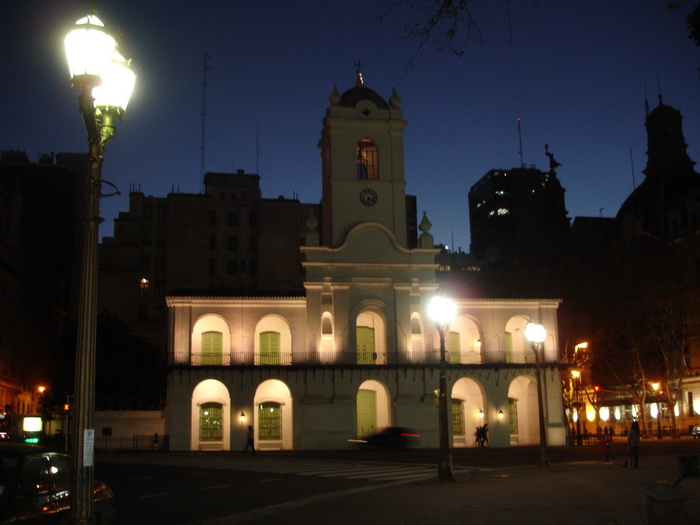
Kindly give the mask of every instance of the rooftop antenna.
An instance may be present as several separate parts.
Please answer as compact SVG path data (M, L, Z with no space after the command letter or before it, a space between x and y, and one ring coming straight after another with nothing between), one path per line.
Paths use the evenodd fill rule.
M631 167L632 174L633 190L636 189L636 185L635 172L633 158L632 149L631 147L629 148Z
M660 82L658 76L657 77L657 88L659 104L660 106L663 105L662 95L660 86Z
M522 137L521 124L521 120L519 116L517 119L518 132L519 142L519 146L520 166L521 168L525 168L525 164L523 158Z
M202 89L203 87L202 98L201 125L200 163L200 174L202 181L202 188L204 185L205 161L205 139L206 135L205 131L206 127L206 101L207 79L207 71L211 68L208 63L208 62L211 57L206 51L203 55L203 76Z

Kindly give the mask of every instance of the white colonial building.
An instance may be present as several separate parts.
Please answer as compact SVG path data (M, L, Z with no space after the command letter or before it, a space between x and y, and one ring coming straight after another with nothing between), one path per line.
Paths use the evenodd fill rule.
M348 440L373 433L389 426L407 426L421 435L419 446L438 447L438 417L435 394L439 378L439 335L427 312L427 303L438 291L434 246L425 217L417 249L409 246L403 155L404 122L399 98L394 91L388 102L360 82L342 94L333 89L320 140L323 192L320 223L310 215L306 243L302 247L305 290L293 295L215 295L208 292L170 295L167 300L169 311L169 358L167 428L171 450L236 450L244 448L248 426L253 425L257 449L330 449L346 447ZM558 358L557 299L478 299L456 296L444 287L439 293L453 296L459 313L447 332L447 379L452 418L450 433L453 446L473 446L476 425L490 424L489 445L539 444L537 393L533 352L524 335L524 326L532 320L546 327L543 373L544 417L550 445L564 445L566 433Z

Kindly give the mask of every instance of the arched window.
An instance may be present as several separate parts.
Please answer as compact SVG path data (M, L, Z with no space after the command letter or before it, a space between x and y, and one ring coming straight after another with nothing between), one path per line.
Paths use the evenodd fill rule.
M322 358L323 362L329 362L329 360L334 353L335 349L332 317L328 314L324 314L322 321L321 350Z
M386 364L386 334L385 323L383 319L376 311L366 310L359 314L356 320L356 328L355 330L356 342L357 364Z
M357 176L358 179L378 179L378 151L376 146L371 139L361 139L356 148L356 154Z
M207 403L200 406L199 417L199 442L215 442L223 440L222 411L222 405L218 403Z

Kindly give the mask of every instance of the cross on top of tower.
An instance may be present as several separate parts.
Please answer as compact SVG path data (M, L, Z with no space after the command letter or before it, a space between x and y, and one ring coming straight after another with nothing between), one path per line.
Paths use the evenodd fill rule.
M355 62L357 78L356 83L357 86L362 86L364 83L362 70L364 65L359 59L357 62Z

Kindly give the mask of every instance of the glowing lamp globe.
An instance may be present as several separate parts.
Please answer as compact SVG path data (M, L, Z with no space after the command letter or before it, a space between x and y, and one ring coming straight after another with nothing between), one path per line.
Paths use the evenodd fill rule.
M541 325L534 323L528 323L525 327L525 335L527 340L532 343L544 343L546 336L546 332L545 328Z
M105 31L104 25L95 14L90 14L77 21L74 29L66 35L64 42L71 79L75 83L87 77L100 77L112 61L116 46L116 40Z
M115 51L112 60L101 74L102 84L95 87L92 94L95 99L95 107L114 107L125 111L134 88L136 76L134 72L129 68L129 63L122 55Z
M434 296L428 304L428 314L430 318L438 324L442 326L448 325L456 316L457 312L457 308L454 302L447 298L440 296Z

